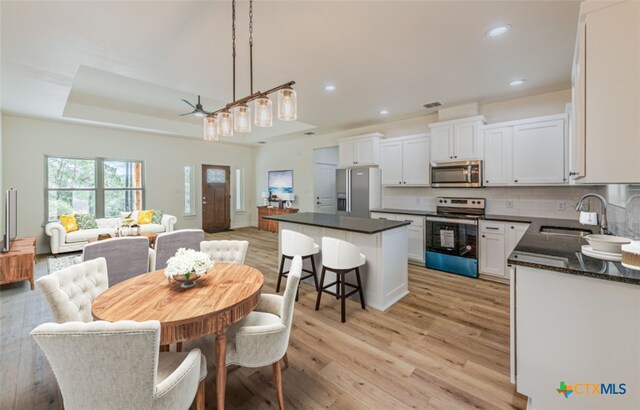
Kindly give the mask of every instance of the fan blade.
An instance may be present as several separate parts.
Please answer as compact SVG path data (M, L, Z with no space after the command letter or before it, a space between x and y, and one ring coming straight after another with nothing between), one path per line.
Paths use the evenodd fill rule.
M184 102L193 108L197 110L196 106L195 106L191 103L185 99L180 99Z
M194 111L182 114L179 114L179 116L183 116L195 114L197 111L198 113L198 110L194 110Z

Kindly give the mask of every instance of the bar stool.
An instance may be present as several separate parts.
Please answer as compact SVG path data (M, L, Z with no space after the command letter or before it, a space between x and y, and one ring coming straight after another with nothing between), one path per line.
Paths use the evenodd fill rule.
M318 282L314 256L319 252L320 248L311 237L294 231L283 229L281 232L281 260L276 288L276 293L279 293L282 278L288 276L289 271L284 272L284 264L287 259L292 260L297 255L301 255L303 264L305 259L310 259L311 263L311 270L303 269L301 270L310 274L300 278L300 282L305 279L313 276L316 292L318 289ZM299 283L295 301L298 301L299 287Z
M365 309L365 303L359 267L365 264L366 260L359 248L349 242L334 238L328 237L322 237L322 259L323 265L315 310L319 310L322 292L330 294L341 300L341 322L346 322L345 305L345 299L357 292L358 292L362 309ZM325 275L326 271L335 272L337 280L327 285L324 284ZM346 274L355 270L357 285L346 282ZM354 288L350 293L345 293L345 285ZM326 289L336 284L336 293Z

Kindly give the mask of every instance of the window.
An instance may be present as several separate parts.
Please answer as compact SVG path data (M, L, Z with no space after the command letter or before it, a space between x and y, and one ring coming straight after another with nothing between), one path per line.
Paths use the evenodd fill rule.
M240 212L245 211L244 196L245 198L244 191L244 169L239 168L235 170L235 211Z
M143 187L142 162L134 161L102 160L102 170L104 193L104 217L116 217L120 216L120 212L127 211L131 211L143 209Z
M82 213L94 214L98 217L108 217L119 216L121 211L130 211L144 209L144 182L143 165L142 161L110 160L99 158L76 158L46 157L46 178L47 182L45 200L46 217L47 221L57 220L61 214Z
M194 173L194 169L193 165L184 165L184 215L195 215L195 204Z

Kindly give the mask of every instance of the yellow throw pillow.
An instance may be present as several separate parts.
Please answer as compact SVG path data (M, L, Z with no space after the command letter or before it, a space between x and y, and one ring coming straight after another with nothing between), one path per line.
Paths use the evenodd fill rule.
M76 231L79 229L75 215L71 214L72 215L61 215L60 218L60 222L63 226L68 234L70 232Z
M143 224L152 224L153 210L140 210L138 214L138 224L142 225Z

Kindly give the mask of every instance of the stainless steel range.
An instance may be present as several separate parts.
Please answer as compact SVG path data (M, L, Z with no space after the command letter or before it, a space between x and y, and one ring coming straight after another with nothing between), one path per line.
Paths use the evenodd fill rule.
M436 200L437 208L437 216L427 216L426 221L426 267L434 269L471 277L478 277L477 243L479 217L485 215L485 198L461 198L439 197Z

